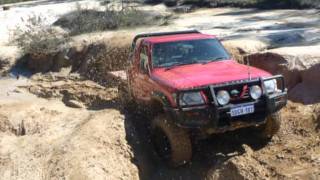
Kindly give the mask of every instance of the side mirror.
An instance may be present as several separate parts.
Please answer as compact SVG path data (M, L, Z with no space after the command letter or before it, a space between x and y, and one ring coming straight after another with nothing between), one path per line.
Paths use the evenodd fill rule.
M140 69L141 73L145 74L149 74L149 66L147 58L143 59L140 61Z
M149 65L146 60L146 64L145 62L141 69L143 74L149 74Z

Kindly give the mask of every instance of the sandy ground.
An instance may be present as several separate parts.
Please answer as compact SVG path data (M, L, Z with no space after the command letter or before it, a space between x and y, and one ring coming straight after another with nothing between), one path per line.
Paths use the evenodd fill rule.
M86 0L88 1L68 1L64 2L60 1L48 1L32 2L24 3L12 4L10 10L6 11L0 11L0 20L1 24L0 29L0 44L10 44L10 40L12 37L11 31L17 26L23 27L24 23L23 19L24 20L31 16L40 16L43 18L45 18L47 23L50 24L54 23L56 20L64 14L72 11L76 9L77 3L86 7L90 8L94 8L98 6L98 2L92 1Z
M0 179L78 179L268 179L319 179L320 159L319 119L320 105L315 104L305 105L289 102L288 106L282 111L283 121L280 132L268 143L259 141L250 131L244 130L218 135L197 144L192 162L178 169L171 169L161 162L154 153L149 137L147 124L142 122L143 116L121 113L117 99L116 87L105 87L84 79L76 75L49 73L44 75L38 74L28 78L22 77L18 80L14 78L0 78L0 175ZM293 56L316 54L319 47L320 21L319 10L289 10L259 11L251 9L217 8L219 9L203 9L187 14L175 14L168 26L142 27L135 29L92 33L74 37L75 42L85 40L96 41L102 38L112 38L119 33L129 37L138 32L149 32L162 30L199 29L204 32L215 34L222 38L226 39L225 44L243 48L248 53L254 53L276 48L270 51L281 53L289 53ZM0 37L1 57L14 61L18 54L18 50L9 51L10 29L19 24L23 24L19 18L34 14L45 14L50 24L64 14L73 10L76 6L76 1L54 2L43 1L37 4L25 4L13 5L10 11L0 11ZM149 10L157 10L162 13L170 13L163 5L142 7ZM80 1L85 7L99 7L96 1ZM77 109L69 107L71 100L76 102Z
M1 79L0 88L1 95L0 110L0 179L38 179L139 179L138 169L131 161L133 154L130 147L127 142L126 137L130 132L125 130L124 116L117 110L111 108L98 110L79 109L67 107L59 98L50 98L44 99L28 93L28 87L33 83L29 80L23 78L19 80L13 79ZM52 84L52 87L60 85L60 90L71 91L77 91L75 84L71 84L68 80L53 80L49 83L41 82L42 85ZM102 91L100 86L92 82L86 82L78 81L79 89L93 96L95 95L90 91L100 92ZM103 93L101 94L108 102L112 97L112 93L108 93L109 97L105 97ZM77 95L80 92L73 92Z
M250 179L318 179L320 163L320 143L317 117L315 111L319 108L315 105L304 106L300 104L289 102L288 106L282 111L283 119L281 130L270 142L266 143L255 138L252 130L242 130L214 136L208 140L198 142L192 162L178 169L171 169L159 160L153 150L148 131L148 125L142 123L143 116L122 114L116 101L117 93L113 88L104 88L94 82L80 79L75 76L66 77L62 75L49 73L45 75L36 75L29 79L1 79L0 93L1 98L0 105L0 156L1 160L0 171L3 175L0 179L25 179L31 176L35 179L164 179L237 179L241 178ZM72 99L82 103L87 108L71 108L65 105L66 99ZM288 163L293 165L288 167Z

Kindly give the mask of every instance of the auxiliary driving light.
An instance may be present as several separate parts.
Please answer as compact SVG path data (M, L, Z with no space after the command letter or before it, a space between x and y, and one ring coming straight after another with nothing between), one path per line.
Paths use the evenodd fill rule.
M220 90L219 92L218 90L217 96L217 100L220 105L224 105L228 104L230 100L230 96L228 92L224 90Z
M253 98L255 100L259 99L262 95L262 89L257 85L253 86L250 88L250 94L251 98Z

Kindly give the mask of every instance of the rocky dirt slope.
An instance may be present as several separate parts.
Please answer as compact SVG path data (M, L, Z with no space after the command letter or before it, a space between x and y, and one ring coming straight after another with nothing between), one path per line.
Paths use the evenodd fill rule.
M8 81L7 83L13 84L17 81L23 81L13 79L1 80L1 96L12 100L7 101L1 97L0 110L0 179L39 179L134 179L139 179L138 169L131 161L133 156L133 152L128 144L126 135L134 133L128 124L125 124L124 117L119 111L111 108L99 110L89 110L85 108L74 108L68 107L53 93L58 90L57 94L67 91L70 94L81 97L85 105L89 106L93 105L91 102L104 102L111 101L114 97L114 93L110 93L106 90L95 83L83 81L75 82L71 82L72 80L55 78L51 79L38 77L37 81L42 86L52 90L50 95L47 94L46 99L39 98L27 92L28 89L33 92L40 92L41 88L36 84L29 82L20 84L21 88L14 87L9 90L4 87L4 81ZM43 97L43 94L36 94ZM92 107L97 107L96 103Z
M320 55L319 51L320 47L319 45L315 46L310 46L288 47L278 48L260 52L252 54L247 57L250 61L251 65L264 69L274 74L282 74L285 78L287 87L289 88L289 98L294 101L299 102L306 104L311 104L315 103L320 102L320 80L317 78L320 74Z

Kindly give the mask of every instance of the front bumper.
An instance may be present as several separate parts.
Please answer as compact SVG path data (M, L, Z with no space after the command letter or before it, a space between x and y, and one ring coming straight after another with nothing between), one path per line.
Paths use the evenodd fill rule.
M231 104L224 106L218 106L214 103L202 106L179 108L166 108L166 112L168 113L170 117L174 119L180 127L187 128L202 128L209 129L213 133L217 133L234 130L240 128L259 125L264 124L267 116L278 111L282 108L287 104L287 93L285 89L281 91L270 95L265 95L258 100L237 104ZM251 114L244 115L235 117L231 117L230 110L233 108L240 106L244 106L247 105L254 105L255 112Z

